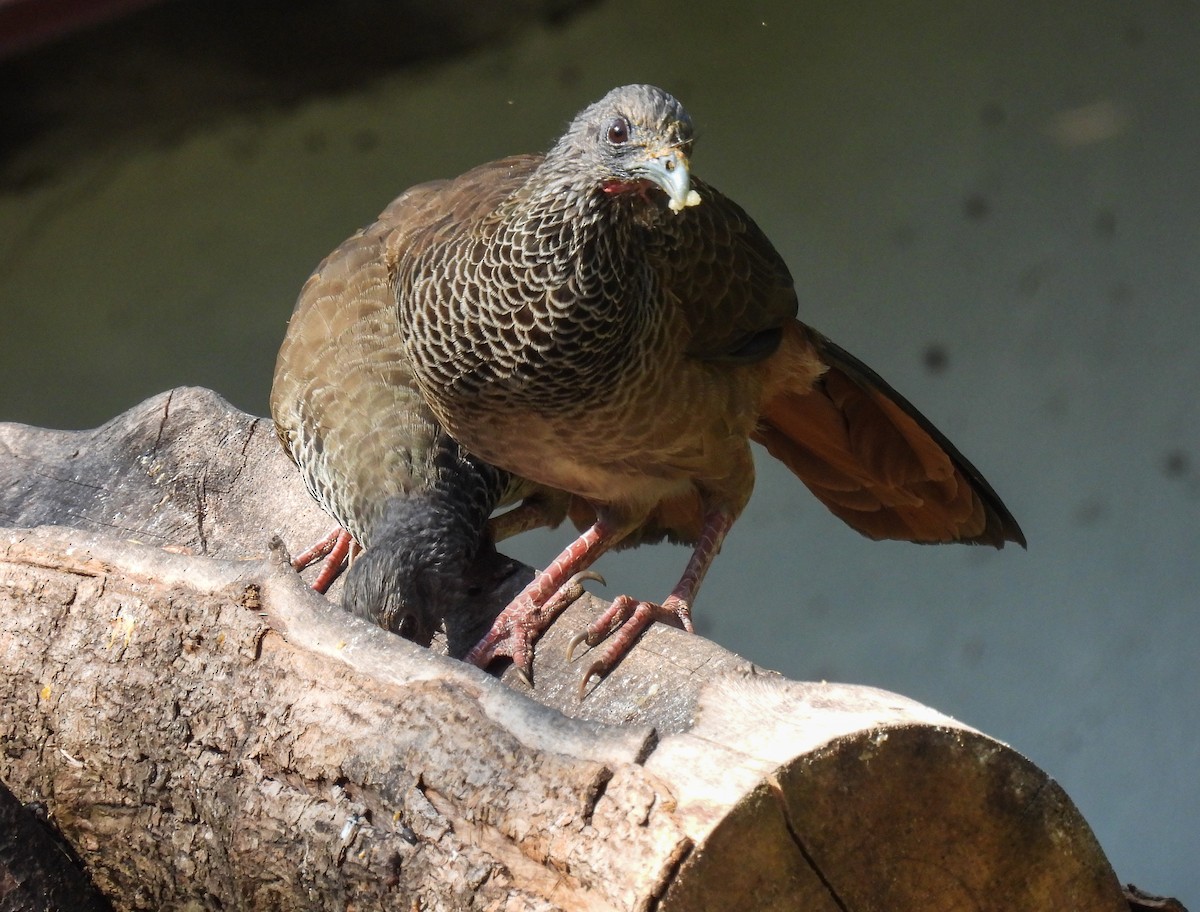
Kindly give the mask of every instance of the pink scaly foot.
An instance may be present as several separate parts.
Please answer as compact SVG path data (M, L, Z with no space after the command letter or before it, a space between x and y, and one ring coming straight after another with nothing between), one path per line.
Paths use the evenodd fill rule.
M303 552L292 559L292 565L298 572L310 566L321 558L325 559L319 572L312 584L312 588L323 595L340 573L352 553L356 554L359 548L348 532L339 526L334 528L330 533Z
M464 660L484 669L496 657L508 655L527 680L531 678L532 644L570 604L583 593L583 579L602 579L587 569L618 537L612 528L601 519L572 543L513 600L497 617L488 633L468 653Z
M584 631L572 639L568 649L568 662L573 657L574 651L582 642L593 648L606 641L605 651L585 671L579 687L579 700L583 699L592 677L602 677L614 668L646 628L657 620L680 627L689 633L694 632L691 620L691 605L707 571L733 523L735 517L725 510L713 510L706 516L703 530L680 581L661 605L637 600L625 595L620 596Z

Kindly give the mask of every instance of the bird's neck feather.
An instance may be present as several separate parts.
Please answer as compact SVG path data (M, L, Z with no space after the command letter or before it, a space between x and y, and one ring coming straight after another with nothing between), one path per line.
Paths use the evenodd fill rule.
M551 172L537 174L525 189L525 197L511 213L511 237L523 239L525 253L562 262L568 259L590 268L576 270L575 280L587 282L589 277L619 276L623 278L646 268L645 248L646 232L657 213L653 201L638 193L611 194L603 181L581 181L579 176ZM581 256L587 259L586 265L578 260Z

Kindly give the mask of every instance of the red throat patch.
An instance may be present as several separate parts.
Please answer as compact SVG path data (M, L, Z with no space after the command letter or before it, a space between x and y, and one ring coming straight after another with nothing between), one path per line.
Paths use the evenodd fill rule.
M650 193L657 185L646 179L627 181L615 179L609 179L602 184L603 191L609 195L618 195L632 192L637 193L647 202L651 200Z

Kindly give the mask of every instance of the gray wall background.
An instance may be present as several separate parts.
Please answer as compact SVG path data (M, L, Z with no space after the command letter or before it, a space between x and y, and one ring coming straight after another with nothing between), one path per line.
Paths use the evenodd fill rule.
M1015 746L1058 779L1092 824L1122 879L1200 905L1200 612L1200 404L1200 11L1194 2L808 2L652 4L611 0L555 26L531 25L502 46L378 75L340 91L255 110L199 118L187 130L138 130L86 149L59 130L51 148L23 150L25 167L60 156L71 163L0 193L0 418L68 428L94 425L155 392L179 384L207 384L248 410L264 414L274 356L297 290L314 263L406 186L512 152L544 149L578 108L620 82L655 81L679 95L699 125L694 170L746 206L773 239L795 272L805 318L876 368L933 419L991 479L1029 535L1029 552L873 544L844 529L788 474L760 459L760 488L710 576L697 608L699 630L760 663L796 677L872 683L919 699ZM683 567L685 551L664 546L608 557L601 566L615 593L664 596ZM507 550L536 564L566 542L562 533L527 536ZM150 78L183 87L176 103L186 110L188 77L160 60Z

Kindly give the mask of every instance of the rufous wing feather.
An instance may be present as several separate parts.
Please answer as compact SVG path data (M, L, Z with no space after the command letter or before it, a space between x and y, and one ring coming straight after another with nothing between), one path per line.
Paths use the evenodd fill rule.
M809 372L797 371L796 383L777 382L765 400L754 439L789 467L832 512L856 530L873 539L897 539L923 543L956 542L987 544L1000 548L1007 540L1026 546L1023 532L991 487L975 467L922 414L871 369L823 336L797 322L785 330L783 364L788 362L788 348L800 348L825 366L814 383Z

